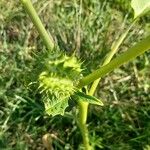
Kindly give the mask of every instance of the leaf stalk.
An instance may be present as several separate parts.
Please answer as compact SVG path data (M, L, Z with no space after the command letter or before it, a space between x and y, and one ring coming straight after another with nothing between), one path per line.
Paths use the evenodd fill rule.
M78 88L81 88L98 79L99 78L103 77L108 73L114 70L114 69L119 67L125 63L135 58L140 55L146 51L150 49L150 35L141 41L137 43L137 44L130 48L125 52L108 63L107 65L103 66L87 76L82 78L79 83L78 86Z
M40 35L40 36L42 39L44 43L48 50L52 50L54 47L54 42L52 36L49 34L48 33L46 30L39 17L33 6L33 5L30 0L20 0L23 5L25 10L26 10L30 17L32 21Z

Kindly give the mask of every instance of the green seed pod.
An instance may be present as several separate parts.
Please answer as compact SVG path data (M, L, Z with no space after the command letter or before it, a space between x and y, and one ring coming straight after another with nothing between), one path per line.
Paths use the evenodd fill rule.
M58 115L58 114L63 115L67 106L68 106L68 101L70 97L70 96L74 94L76 87L75 89L74 83L78 81L79 80L82 69L81 68L81 63L76 60L78 59L74 56L68 57L70 56L63 55L59 55L59 56L51 58L52 59L46 59L45 58L46 70L39 75L39 88L41 92L40 93L42 94L44 105L45 105L46 113L53 116Z

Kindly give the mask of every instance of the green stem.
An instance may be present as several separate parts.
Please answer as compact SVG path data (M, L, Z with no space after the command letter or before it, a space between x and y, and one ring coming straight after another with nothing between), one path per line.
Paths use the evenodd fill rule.
M104 76L108 73L115 69L115 68L119 67L125 63L135 58L140 55L146 51L150 49L150 35L132 47L130 48L125 52L108 63L107 65L103 66L95 71L89 75L85 77L83 77L80 81L78 85L78 88L81 88L98 79L99 78L103 77Z
M88 113L88 108L89 104L87 103L83 103L83 102L79 104L79 110L80 122L83 122L81 123L80 124L80 128L82 135L84 143L85 149L88 150L86 149L91 149L90 145L89 144L88 134L88 130L86 126L87 115ZM122 43L126 37L129 31L132 27L136 21L134 21L124 33L125 34L122 34L120 38L112 44L111 51L108 53L104 62L103 65L104 66L109 63L112 58L117 51L118 51L119 47ZM101 78L100 78L96 80L95 80L92 85L89 91L89 95L93 95L96 89Z
M137 20L134 20L133 22L126 30L117 41L116 41L112 44L110 52L108 53L104 62L102 66L104 66L109 63L118 50L120 46L126 37L128 33L133 26ZM93 95L101 79L100 77L99 79L95 80L92 85L89 91L89 95Z
M91 147L89 143L89 139L88 130L86 125L88 110L88 104L89 106L88 102L80 102L78 103L79 109L79 116L78 121L82 136L83 140L83 142L85 150L91 150Z
M29 15L33 23L37 29L39 33L41 38L42 38L44 43L47 48L47 49L52 50L54 47L54 42L52 36L48 34L41 21L32 4L30 0L20 0L23 5L25 9Z

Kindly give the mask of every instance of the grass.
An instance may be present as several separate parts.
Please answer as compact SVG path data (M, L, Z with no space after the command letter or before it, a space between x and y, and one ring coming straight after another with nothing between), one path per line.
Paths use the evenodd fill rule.
M52 139L54 149L62 150L82 149L81 140L81 135L78 128L69 114L64 117L59 116L54 118L45 115L43 104L40 100L40 96L34 86L28 86L36 74L33 73L36 66L36 56L40 55L45 49L35 29L18 1L14 2L8 2L1 0L0 5L0 82L0 148L3 150L12 150L45 149L41 139L45 134L49 133ZM149 78L150 74L149 70L150 64L150 52L147 53L130 63L123 66L107 76L99 86L96 95L103 98L105 106L102 108L95 106L90 106L88 125L91 135L90 139L95 146L95 150L99 149L122 150L134 150L148 149L150 142L150 125L149 121L150 109L149 105L150 103L150 80ZM46 27L52 34L55 40L59 44L60 48L70 54L76 51L77 55L84 61L84 66L88 68L83 74L87 74L97 67L100 62L102 63L105 55L109 50L114 39L121 34L131 21L132 11L126 1L117 0L113 1L104 1L100 2L97 0L90 1L86 0L78 1L63 1L59 0L55 2L42 0L34 4ZM124 51L129 47L144 37L150 30L149 18L146 16L137 23L134 27L120 49L120 52ZM130 10L126 17L128 9Z

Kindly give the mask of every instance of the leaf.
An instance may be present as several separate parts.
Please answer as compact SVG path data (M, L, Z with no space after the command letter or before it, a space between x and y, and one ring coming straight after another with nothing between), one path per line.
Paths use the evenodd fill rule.
M131 6L134 10L134 18L136 18L141 16L148 12L150 9L150 0L132 0L131 2Z
M50 101L44 102L45 108L46 113L49 115L55 116L58 115L64 115L65 110L68 106L68 99L64 99L64 100L55 101L54 103L54 100L52 104Z
M96 98L96 97L88 95L82 92L78 91L76 92L75 93L75 98L76 96L78 100L88 102L88 103L98 105L103 106L103 102L99 99Z

